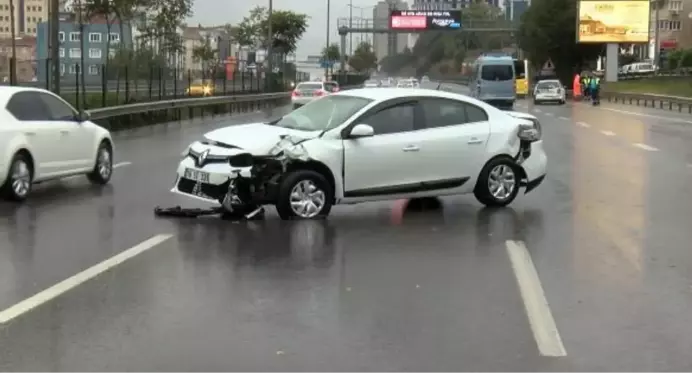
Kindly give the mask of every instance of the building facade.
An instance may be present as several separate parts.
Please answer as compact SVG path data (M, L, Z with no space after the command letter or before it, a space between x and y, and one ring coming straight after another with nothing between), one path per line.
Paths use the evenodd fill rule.
M394 55L403 52L409 43L409 34L398 33L373 34L373 50L379 62L385 57L389 55ZM389 28L389 18L392 10L409 10L408 3L402 0L385 0L377 3L373 10L373 27L379 29L384 29Z
M116 22L110 26L110 31L105 21L91 20L91 23L84 25L83 36L80 32L80 25L74 20L74 16L70 14L61 14L61 21L59 25L59 36L60 44L59 49L61 78L74 82L77 71L77 65L81 65L81 56L84 52L85 82L101 82L101 66L105 64L107 54L113 56L117 50L123 47L128 48L132 46L132 35L129 26L125 25L122 30L122 41L121 37L121 26ZM46 67L50 58L49 47L49 30L47 22L37 24L36 44L37 76L39 81L46 81L48 69ZM110 38L110 51L106 48ZM84 38L83 49L81 41L82 36Z
M14 0L14 10L15 36L25 36L23 35L36 36L39 23L48 21L48 12L49 4L48 0ZM11 21L10 0L0 0L0 38L11 36Z
M17 78L19 82L28 82L34 80L36 77L37 64L35 59L36 47L36 38L31 36L26 36L15 39L16 60L17 58L16 67ZM10 62L12 55L12 47L11 38L4 38L0 40L0 76L3 81L9 81L10 71Z
M659 11L659 20L657 25L655 11L652 11L650 23L651 26L650 31L649 56L655 56L657 50L655 41L656 33L656 26L658 26L659 48L666 49L681 49L692 48L692 0L667 0L663 6Z

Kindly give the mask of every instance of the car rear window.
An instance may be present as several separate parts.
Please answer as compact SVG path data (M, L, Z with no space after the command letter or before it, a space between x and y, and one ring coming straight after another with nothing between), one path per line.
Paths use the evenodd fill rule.
M334 92L338 87L338 84L334 83L324 83L326 90L330 92Z
M505 81L512 80L514 77L513 69L511 65L483 65L481 71L481 79L491 81Z
M549 89L560 88L560 84L556 82L540 82L537 86L538 89Z
M301 91L307 91L318 90L322 89L322 84L320 83L302 83L297 86L297 89Z

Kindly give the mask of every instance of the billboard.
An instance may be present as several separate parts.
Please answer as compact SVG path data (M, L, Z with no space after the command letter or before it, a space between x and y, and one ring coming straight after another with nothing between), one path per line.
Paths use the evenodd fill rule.
M461 28L461 12L452 10L448 11L417 11L393 10L390 14L390 20L389 25L392 30L416 31L437 30L457 30Z
M578 6L577 43L649 43L650 16L650 0L580 0Z

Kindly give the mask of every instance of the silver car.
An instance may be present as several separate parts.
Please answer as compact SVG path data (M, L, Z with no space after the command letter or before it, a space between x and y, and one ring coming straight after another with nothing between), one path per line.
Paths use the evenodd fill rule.
M537 104L549 102L554 102L560 104L560 105L565 104L566 99L565 90L560 81L558 80L542 80L537 83L534 90L534 104Z
M304 82L298 84L292 92L291 98L293 107L294 109L304 105L314 100L332 93L339 92L339 85L335 82Z

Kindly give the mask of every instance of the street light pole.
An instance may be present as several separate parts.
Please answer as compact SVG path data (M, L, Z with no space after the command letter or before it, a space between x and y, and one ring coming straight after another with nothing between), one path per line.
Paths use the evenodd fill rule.
M326 50L328 50L330 45L330 6L331 1L327 0L327 8L326 29ZM328 80L329 70L329 64L333 62L332 61L328 61L325 65L325 81Z
M273 6L273 0L269 0L267 28L268 30L267 38L268 42L267 47L267 70L265 73L265 83L268 89L272 87L272 83L270 78L273 74L272 54L273 44L274 39L273 36L272 22Z
M350 0L349 5L349 28L353 29L353 0ZM349 55L352 56L353 54L353 33L351 32L349 36Z
M10 8L11 37L11 50L12 56L10 62L10 85L17 85L16 66L17 61L16 58L16 31L15 33L14 1L10 0L9 4Z

